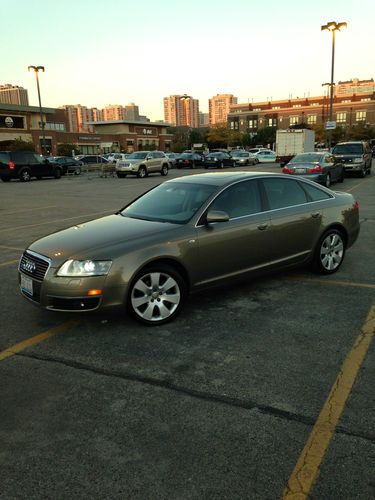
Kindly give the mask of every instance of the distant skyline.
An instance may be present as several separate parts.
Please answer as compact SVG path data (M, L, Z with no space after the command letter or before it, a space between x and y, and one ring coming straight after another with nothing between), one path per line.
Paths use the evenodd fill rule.
M0 17L7 21L2 24L2 43L0 47L0 84L20 85L28 89L30 105L37 105L37 94L34 74L27 71L28 65L44 65L47 71L40 75L42 105L50 108L72 103L101 108L111 104L137 103L141 114L153 120L163 119L163 97L186 93L199 100L200 111L208 112L208 100L215 95L229 93L237 97L239 103L296 97L323 95L322 83L330 81L331 55L331 37L329 32L321 32L320 27L331 20L348 23L348 29L336 36L335 80L368 79L375 76L375 31L373 27L373 0L364 0L360 3L347 0L316 1L312 4L295 0L269 0L266 4L244 0L212 0L198 1L146 0L137 3L132 0L108 0L104 3L96 0L66 1L19 0L15 3L0 0Z

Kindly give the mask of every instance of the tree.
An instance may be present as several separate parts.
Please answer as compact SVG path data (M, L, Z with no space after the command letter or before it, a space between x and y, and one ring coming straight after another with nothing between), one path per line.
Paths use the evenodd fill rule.
M188 148L189 142L189 135L190 131L189 127L185 127L181 126L182 127L169 127L166 133L172 134L173 136L171 147L174 152L181 152Z
M72 152L74 149L75 154L80 154L80 151L77 145L70 143L61 143L57 145L57 155L62 156L72 156Z
M35 152L35 147L32 141L25 141L20 138L12 141L9 148L11 151L15 151L24 150Z
M207 135L207 142L210 148L226 148L230 141L230 133L231 131L226 124L218 124L209 128Z
M276 132L277 128L275 127L266 127L258 129L257 134L253 137L252 141L253 145L260 144L265 145L272 144L276 142Z

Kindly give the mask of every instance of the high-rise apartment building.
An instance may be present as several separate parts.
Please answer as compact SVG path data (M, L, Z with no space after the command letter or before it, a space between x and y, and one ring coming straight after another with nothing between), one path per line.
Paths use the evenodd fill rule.
M174 95L164 98L164 116L165 122L169 123L175 126L188 126L194 128L199 128L199 100L185 94L183 95Z
M106 121L116 121L125 120L125 110L124 106L120 105L107 105L103 110L103 120Z
M95 107L90 109L92 110L93 121L97 122L102 121L103 121L103 110L99 109Z
M28 90L24 88L19 86L15 86L10 84L0 85L0 103L20 105L29 106L28 94Z
M93 121L93 114L92 109L85 106L77 105L67 105L63 106L66 112L70 132L88 132L92 131L92 127L86 124Z
M230 106L237 104L237 97L235 97L231 94L218 94L210 99L209 100L209 124L212 125L220 123L226 123L228 114L230 110Z
M129 104L125 106L125 119L128 120L136 121L140 121L139 108L135 103L129 103Z
M337 85L335 85L334 89L334 93L336 96L354 94L375 92L375 82L373 78L369 80L359 80L357 77L348 81L339 81Z

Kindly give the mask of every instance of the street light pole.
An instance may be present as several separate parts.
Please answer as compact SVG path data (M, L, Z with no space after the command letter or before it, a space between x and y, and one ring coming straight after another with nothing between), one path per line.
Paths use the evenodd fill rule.
M347 22L342 22L338 23L333 21L334 22L329 22L325 25L321 26L321 31L332 31L332 48L331 71L330 92L329 121L332 122L333 120L333 100L334 78L334 70L335 48L335 35L336 31L340 31L347 28ZM328 148L331 149L332 137L332 129L327 129L327 136Z
M38 73L40 71L44 72L45 70L44 66L34 66L30 65L29 67L28 65L28 71L34 70L36 76L37 88L39 105L41 122L42 136L42 154L46 154L45 130L45 124L43 118L42 112L41 97L40 90Z

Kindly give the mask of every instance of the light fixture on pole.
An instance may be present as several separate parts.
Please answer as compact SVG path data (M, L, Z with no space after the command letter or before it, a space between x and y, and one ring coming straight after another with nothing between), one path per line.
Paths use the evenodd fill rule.
M334 76L334 67L335 45L335 31L341 31L347 28L347 22L338 22L333 21L328 23L325 25L321 26L321 31L332 31L332 53L331 72L330 93L329 121L332 125L333 117L333 98ZM332 136L331 128L327 131L328 147L331 148Z
M45 133L44 129L45 125L43 118L42 111L41 99L39 81L38 73L40 71L44 72L45 70L44 66L35 66L32 65L28 66L28 71L34 71L36 76L37 86L39 104L40 114L41 123L42 135L42 154L46 154L46 150Z

